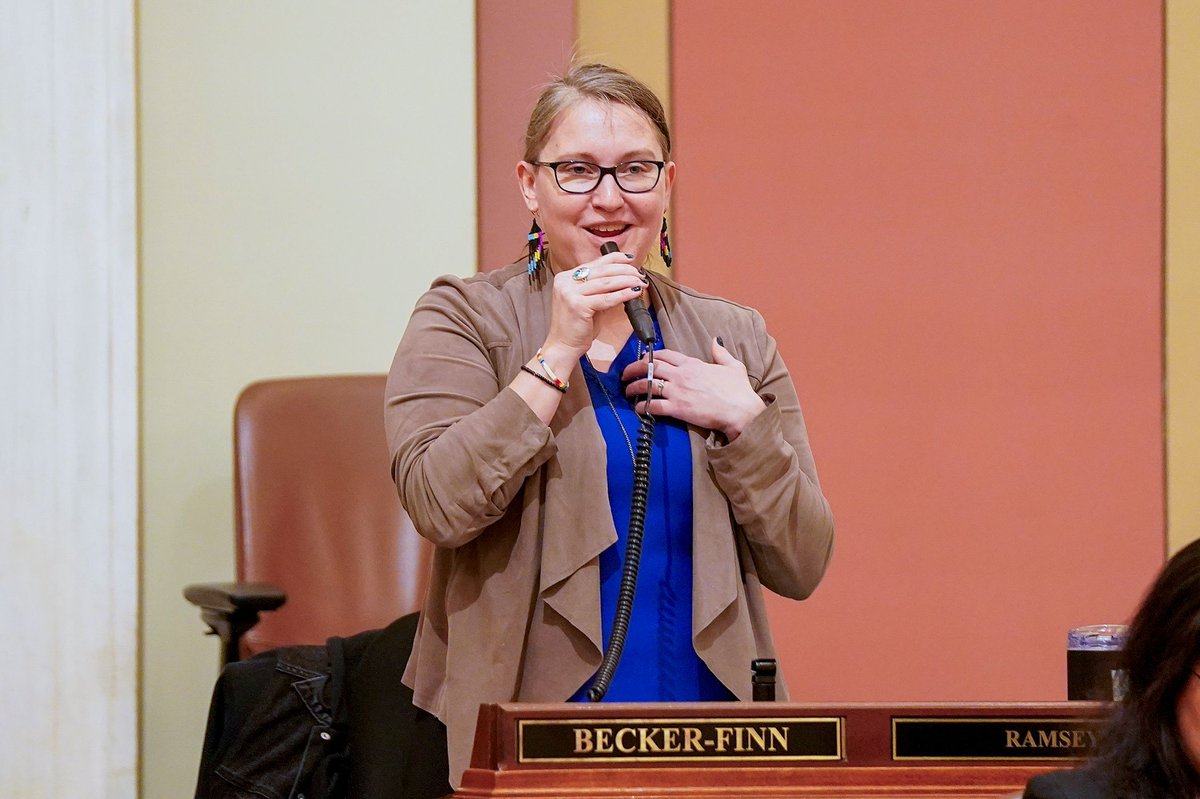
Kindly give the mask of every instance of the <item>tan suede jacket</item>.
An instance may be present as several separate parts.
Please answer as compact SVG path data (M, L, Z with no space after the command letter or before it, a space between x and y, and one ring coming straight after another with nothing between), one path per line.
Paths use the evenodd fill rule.
M530 286L523 263L468 278L443 277L418 301L392 364L386 391L386 420L394 480L417 530L437 546L416 644L402 681L413 688L417 706L439 717L448 727L451 784L458 786L469 761L479 704L514 701L558 702L569 698L598 668L602 653L598 555L617 540L607 493L605 446L579 366L550 426L543 424L508 384L544 341L550 318L550 280ZM651 272L651 290L665 347L709 361L712 337L720 335L768 406L732 444L704 429L691 428L694 512L692 628L695 649L717 678L742 700L750 699L750 660L775 656L760 586L796 600L807 597L821 580L833 548L833 518L820 489L796 392L760 314L749 308L693 291Z

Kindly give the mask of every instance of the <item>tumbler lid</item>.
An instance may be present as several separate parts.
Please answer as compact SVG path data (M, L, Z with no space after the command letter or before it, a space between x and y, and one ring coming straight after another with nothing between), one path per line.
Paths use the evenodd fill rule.
M1128 629L1127 625L1119 624L1100 624L1079 627L1071 629L1068 634L1068 651L1112 651L1122 649L1125 643Z

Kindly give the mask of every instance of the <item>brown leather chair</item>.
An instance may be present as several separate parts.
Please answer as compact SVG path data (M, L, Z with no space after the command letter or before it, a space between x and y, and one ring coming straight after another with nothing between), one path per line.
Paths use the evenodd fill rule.
M421 607L433 546L417 534L399 502L391 477L383 421L384 375L356 375L267 380L248 385L237 399L234 424L234 470L237 582L188 585L184 597L201 608L203 618L223 642L223 661L228 662L283 645L322 644L331 636L345 636L382 626ZM260 611L279 609L259 619Z

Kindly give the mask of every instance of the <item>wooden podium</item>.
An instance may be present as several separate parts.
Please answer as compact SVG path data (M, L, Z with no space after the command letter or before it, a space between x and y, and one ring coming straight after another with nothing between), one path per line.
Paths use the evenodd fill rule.
M510 704L481 706L472 760L455 799L558 797L676 799L687 797L773 798L804 797L1019 797L1028 778L1040 772L1072 766L1087 756L1108 707L1104 703L1085 702L1022 704L850 704L808 705L763 703L631 704Z

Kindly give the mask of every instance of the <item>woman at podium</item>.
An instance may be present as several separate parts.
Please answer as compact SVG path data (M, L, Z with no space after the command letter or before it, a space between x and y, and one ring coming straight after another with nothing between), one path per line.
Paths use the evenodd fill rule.
M750 661L774 655L761 588L800 600L811 594L823 576L832 548L834 521L820 488L795 387L762 317L750 308L682 286L650 267L653 252L672 262L665 216L676 174L663 106L650 89L625 73L602 64L576 65L546 87L531 114L516 178L532 219L527 256L514 265L464 278L440 277L417 304L392 364L386 395L387 430L398 492L418 531L437 545L424 610L404 678L418 707L446 723L453 785L467 766L479 704L509 701L686 701L750 699ZM753 271L753 254L731 229L727 268ZM636 580L627 552L641 540Z

